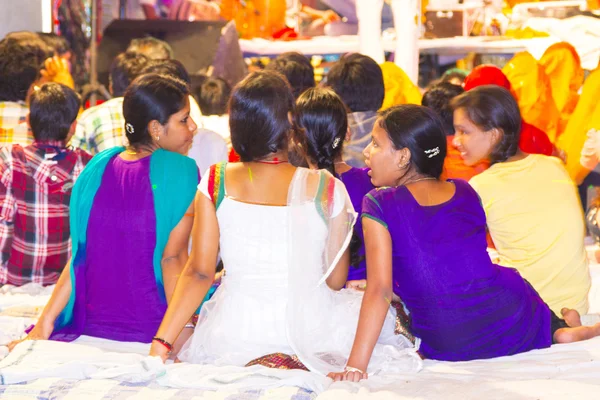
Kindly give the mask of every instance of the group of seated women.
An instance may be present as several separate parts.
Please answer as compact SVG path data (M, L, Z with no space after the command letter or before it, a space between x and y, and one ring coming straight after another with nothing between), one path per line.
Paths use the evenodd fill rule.
M456 145L467 165L488 159L491 167L470 182L441 179L447 148L446 132L435 111L420 105L401 105L382 110L373 128L371 142L363 152L368 169L351 168L341 160L347 133L347 109L336 93L324 88L309 89L295 101L289 84L279 73L253 72L234 88L229 104L231 143L242 162L213 165L200 179L194 161L186 157L196 126L189 116L188 88L175 78L152 74L137 77L125 93L123 107L129 146L106 150L92 159L74 186L71 204L72 258L62 274L51 299L27 339L75 340L80 334L115 340L151 343L150 355L184 362L243 366L286 355L285 365L329 375L333 380L361 380L393 363L412 363L419 358L454 361L499 357L600 336L600 325L582 326L579 313L586 313L589 278L583 245L583 221L573 185L557 158L523 153L518 147L521 122L519 107L509 91L497 86L477 86L452 100ZM532 211L537 201L561 201L574 207L554 215L555 225ZM515 264L513 269L493 263L487 253L486 226L504 260ZM226 269L214 297L203 303L214 282L219 256ZM571 269L540 278L543 264L553 262ZM535 264L526 264L538 244L553 241ZM289 160L302 160L309 168L293 166ZM523 221L516 238L515 220ZM399 329L396 321L399 316L407 329ZM504 190L509 184L521 191ZM512 215L499 215L507 207ZM405 350L390 354L389 348Z

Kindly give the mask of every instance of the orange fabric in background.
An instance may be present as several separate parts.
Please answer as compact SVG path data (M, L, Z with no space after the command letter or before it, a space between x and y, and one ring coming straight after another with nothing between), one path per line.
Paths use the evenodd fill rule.
M546 73L550 80L553 98L561 117L558 130L559 135L564 131L571 115L574 111L579 99L578 91L582 86L584 82L584 71L581 65L580 58L575 48L570 44L565 42L561 42L551 45L545 52L539 62L544 68Z
M584 83L581 96L573 113L566 126L564 133L559 137L557 145L566 152L567 157L566 164L567 171L572 179L579 185L590 172L580 164L580 158L587 132L593 128L600 129L600 101L599 97L600 89L600 66L590 74Z
M444 163L443 172L441 178L443 180L452 178L457 179L462 179L468 181L474 176L486 170L489 166L489 161L483 161L474 166L469 166L465 165L460 155L460 152L453 146L452 141L455 136L447 136L447 154Z
M505 66L502 71L507 77L511 84L513 94L517 100L523 120L546 133L551 142L555 143L558 136L560 114L553 98L552 89L549 77L546 75L545 70L529 52L519 52Z

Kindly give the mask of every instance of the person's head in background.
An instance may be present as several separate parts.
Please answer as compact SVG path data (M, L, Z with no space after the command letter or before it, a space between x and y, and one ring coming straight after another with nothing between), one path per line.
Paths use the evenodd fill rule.
M227 105L231 95L231 87L224 79L212 77L207 77L197 90L196 97L202 114L206 116L215 115L219 116L227 114Z
M250 74L234 88L228 105L231 140L233 148L243 162L259 161L274 155L287 156L289 142L301 143L305 148L305 138L298 134L296 123L296 118L295 100L288 82L283 75L273 71L258 71Z
M511 89L511 85L509 80L498 66L487 64L483 64L474 68L464 81L464 90L468 91L474 88L485 85L496 85L504 88L510 91Z
M494 85L483 85L470 90L458 96L451 101L451 106L454 111L454 117L455 135L452 143L461 153L465 165L474 165L485 159L489 159L492 164L506 161L517 154L521 127L521 115L516 101L507 89Z
M379 110L383 103L385 93L382 70L378 64L371 58L357 53L353 53L342 57L338 62L331 67L326 79L325 86L330 87L334 92L340 96L351 112L363 112L368 111L375 112Z
M338 95L329 88L310 88L300 95L296 102L299 126L306 137L306 156L311 167L327 170L335 176L335 162L341 161L344 141L348 133L348 120L347 116L348 110L344 103Z
M189 87L191 83L191 80L188 72L184 65L180 61L171 59L165 60L149 60L149 61L142 70L141 74L149 74L151 73L171 76L185 82Z
M429 88L427 92L423 95L422 104L436 112L440 119L444 128L445 133L449 136L454 135L453 109L450 105L451 100L455 97L463 93L464 89L460 86L447 82L439 82Z
M25 33L22 35L16 34L10 34L0 42L0 101L10 101L15 102L26 101L29 92L32 87L40 77L40 72L44 65L44 61L51 55L51 51L46 44L33 33Z
M185 82L167 75L149 74L144 74L135 79L129 86L124 96L123 107L123 113L125 120L125 130L130 144L136 151L147 150L153 150L158 148L183 154L187 154L192 144L194 133L198 128L190 116L189 89Z
M266 69L276 71L284 75L290 84L295 98L297 99L304 91L315 86L314 68L307 57L297 52L288 52L282 54L267 64Z
M143 38L133 39L130 43L127 52L133 52L140 53L153 60L165 60L174 58L172 47L166 42L149 36Z
M367 165L371 168L371 181L374 186L399 186L410 180L420 177L428 177L439 179L443 171L444 160L446 155L447 143L441 122L433 110L423 106L407 104L383 110L374 126L372 133L373 140L364 151Z
M60 142L65 143L69 141L75 130L76 121L81 103L80 97L76 92L64 85L56 83L45 83L31 93L30 100L28 122L34 137L37 142Z
M37 34L42 41L49 47L51 48L55 56L58 56L70 62L72 55L70 46L67 40L62 36L52 33L38 32Z
M140 53L126 52L118 55L113 61L110 68L109 85L109 90L113 97L122 97L130 84L130 83L140 75L150 59Z
M441 82L448 82L455 85L462 86L468 74L468 72L464 70L457 68L451 68L444 73L441 79Z

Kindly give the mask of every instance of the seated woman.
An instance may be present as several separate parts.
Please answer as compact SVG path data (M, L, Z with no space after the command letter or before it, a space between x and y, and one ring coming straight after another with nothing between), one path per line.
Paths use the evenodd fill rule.
M344 142L349 136L347 114L347 109L340 97L329 89L321 88L312 88L304 92L298 99L296 103L299 125L306 136L306 154L309 166L316 169L326 169L343 182L347 190L354 208L360 215L363 197L373 188L368 173L368 169L351 167L342 160ZM367 282L358 282L366 279L366 265L361 222L357 220L354 230L355 234L351 243L351 265L348 275L348 287L363 286Z
M588 310L588 293L591 281L584 243L585 230L583 213L576 187L559 159L542 155L524 153L518 147L521 122L519 110L516 101L506 89L496 86L483 86L471 90L453 100L454 118L456 133L454 141L467 165L471 165L483 159L490 159L491 165L489 169L471 179L470 183L481 199L487 218L487 226L500 258L500 264L516 268L533 286L554 312L559 314L562 307L572 308L584 315Z
M453 112L450 106L451 100L464 92L461 86L447 82L440 82L431 86L423 96L422 105L428 107L436 112L441 121L446 134L447 148L447 152L444 163L444 169L442 175L442 179L450 178L468 180L474 176L482 172L489 167L489 163L485 160L475 165L469 166L465 165L458 150L452 145L454 137Z
M129 342L150 342L164 315L176 281L187 259L187 246L192 224L193 200L198 179L198 171L194 161L178 153L186 153L191 144L196 125L189 115L188 89L185 83L162 75L151 74L138 77L125 92L123 109L129 146L108 149L94 157L83 171L73 189L70 210L72 259L61 275L51 298L35 327L25 339L49 339L71 341L82 335Z
M167 358L173 342L205 295L213 280L218 249L227 270L213 298L202 306L196 330L177 357L181 360L193 363L239 366L268 363L285 358L284 367L294 365L324 374L333 367L343 367L354 336L362 293L352 290L340 290L346 283L349 260L347 248L353 229L355 213L344 186L328 172L294 167L288 163L288 142L298 140L306 146L298 132L293 94L284 77L276 72L265 71L252 73L236 87L229 104L232 145L241 158L241 163L214 165L202 179L196 199L192 249L189 260L177 284L173 298L151 348L151 355ZM394 317L389 306L382 316L385 327L379 340L396 348L411 349L413 345L404 336L394 335ZM381 348L381 358L374 357L372 366L375 370L385 362L394 361L397 365L415 368L419 363L410 351L400 352L402 359L385 357ZM293 355L298 359L280 355L264 358L275 353Z
M539 154L552 155L562 157L561 152L553 145L545 132L521 119L521 133L519 137L519 148L524 152L535 154ZM464 90L468 91L474 88L485 85L496 85L504 88L512 92L511 84L509 80L501 69L494 65L479 65L473 69L464 82Z
M560 343L586 339L600 334L600 326L568 328L568 324L579 325L577 311L569 310L565 315L567 322L555 316L532 287L515 270L492 264L486 250L485 215L476 192L465 181L440 181L446 150L446 141L442 126L434 112L423 106L405 105L385 110L373 129L373 142L365 149L366 163L370 167L373 184L379 187L390 186L373 191L365 197L363 205L363 225L367 252L368 284L364 297L355 342L345 371L329 374L335 380L359 380L367 377L366 369L392 293L400 296L410 312L412 333L421 339L420 352L425 358L454 361L499 357L551 346L552 341Z

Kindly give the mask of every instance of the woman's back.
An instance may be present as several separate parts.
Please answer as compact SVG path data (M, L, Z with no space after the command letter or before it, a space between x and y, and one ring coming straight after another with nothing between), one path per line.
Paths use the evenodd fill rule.
M549 326L549 311L542 301L515 271L492 264L486 251L485 216L475 192L466 182L457 180L455 193L448 201L432 206L421 206L406 187L390 188L372 192L367 197L363 206L364 216L382 222L390 232L393 248L393 290L405 303L411 313L413 334L422 339L421 351L426 357L447 360L461 360L499 356L550 345L550 330L542 331Z
M153 265L153 257L156 244L156 218L150 176L150 156L134 161L126 161L117 155L109 162L103 175L102 182L96 194L89 218L86 251L86 293L87 321L84 334L122 341L150 342L166 310L166 302L161 301L155 279ZM132 329L132 321L135 321L136 329Z
M495 164L485 172L473 178L470 182L481 198L486 214L490 233L501 258L501 264L516 268L536 289L558 316L562 307L574 308L581 313L586 313L588 308L587 295L590 285L589 272L584 244L584 220L576 188L558 159L539 155L530 155L520 160Z

